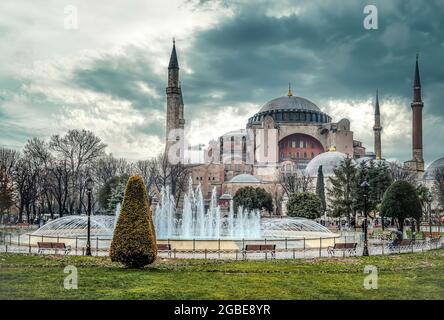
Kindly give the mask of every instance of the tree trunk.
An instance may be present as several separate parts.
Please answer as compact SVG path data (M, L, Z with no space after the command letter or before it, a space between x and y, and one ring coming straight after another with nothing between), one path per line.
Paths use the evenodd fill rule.
M402 232L403 235L404 227L404 218L400 218L402 219L398 219L399 227L399 231Z

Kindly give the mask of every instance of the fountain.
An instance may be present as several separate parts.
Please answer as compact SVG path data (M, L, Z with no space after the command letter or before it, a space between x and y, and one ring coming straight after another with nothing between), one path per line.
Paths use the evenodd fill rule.
M233 204L231 203L229 212L225 215L221 214L221 208L217 204L217 196L215 187L212 191L209 209L205 211L203 197L200 184L194 191L191 179L189 183L188 193L184 197L182 214L176 213L175 206L176 202L168 187L161 190L160 202L157 206L154 215L154 223L156 232L158 239L259 239L261 234L260 229L260 215L258 211L247 211L240 206L235 214Z
M204 200L200 184L194 189L190 178L188 192L183 197L181 208L176 208L176 200L168 187L162 188L160 195L160 200L153 213L153 220L157 238L160 243L167 241L175 242L175 246L183 248L217 249L222 247L232 249L241 248L245 241L281 241L307 239L315 239L319 244L320 238L325 239L322 243L327 244L340 235L333 233L325 227L312 220L293 217L261 217L259 211L250 211L240 207L235 209L232 200L227 210L218 206L216 189L214 188L207 208L205 208ZM62 217L49 222L37 230L30 234L30 240L24 237L22 241L51 241L56 238L71 245L80 245L86 240L88 216L84 215L73 215ZM91 237L96 240L96 245L102 247L109 247L122 205L117 204L114 215L91 215Z

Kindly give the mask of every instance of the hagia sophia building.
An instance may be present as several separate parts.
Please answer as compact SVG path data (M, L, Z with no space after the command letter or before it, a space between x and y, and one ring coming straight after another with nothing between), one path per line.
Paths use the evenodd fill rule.
M357 162L370 160L384 161L382 152L381 137L382 132L378 92L376 92L374 115L374 145L373 152L367 152L363 143L356 138L351 130L350 121L344 118L336 121L309 99L293 95L290 84L287 94L267 102L247 120L245 128L229 132L211 141L205 150L203 163L188 163L184 158L184 152L177 151L180 160L189 167L194 186L201 185L204 197L208 200L214 187L220 199L231 199L239 188L247 186L262 187L273 195L282 195L283 191L279 182L282 175L300 172L311 178L316 178L319 166L323 166L323 173L326 178L333 174L333 170L345 157L351 157ZM174 42L168 68L166 136L166 153L171 152L170 148L176 143L184 151L184 106L179 76L179 65ZM444 157L437 160L424 173L424 166L422 136L422 110L424 106L421 97L421 85L417 55L414 76L412 110L412 159L404 163L405 168L416 172L418 179L430 179L433 175L431 171L440 166L444 166Z

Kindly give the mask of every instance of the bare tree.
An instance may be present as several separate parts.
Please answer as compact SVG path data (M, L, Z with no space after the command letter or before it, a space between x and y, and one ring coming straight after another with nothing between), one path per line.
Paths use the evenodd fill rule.
M54 160L54 158L50 152L48 143L38 138L33 138L27 142L24 148L24 154L27 159L29 159L31 165L37 173L36 180L36 185L38 197L32 205L34 216L38 210L39 215L43 212L48 211L53 217L53 202L54 198L52 193L50 184L51 182L51 173L50 169Z
M280 183L283 189L287 196L289 196L294 193L304 192L308 192L310 190L312 183L312 178L303 170L295 170L289 172L285 171L281 171L280 176Z
M111 154L102 157L98 159L94 165L94 173L96 177L96 182L100 185L104 185L108 181L113 178L117 176L130 175L134 170L132 163L128 162L125 158L116 158Z
M176 202L176 206L178 206L180 201L183 194L187 189L188 183L189 172L186 167L182 164L171 165L168 160L165 154L161 154L155 159L151 162L150 175L152 179L153 186L156 190L158 192L164 187L168 186L175 197Z
M38 197L37 180L38 172L32 164L29 158L23 157L17 162L14 168L13 173L15 189L17 193L18 197L18 205L19 212L18 221L23 223L23 213L26 212L28 224L31 220L31 213L32 205Z
M391 175L393 181L406 181L414 185L416 184L416 174L410 170L406 169L400 162L394 161L396 162L389 162L389 167Z
M16 164L20 157L20 153L17 151L12 149L2 148L4 147L0 148L0 167L4 168L5 171L8 176L10 176Z
M58 135L51 136L50 147L55 153L57 160L66 162L70 172L68 209L71 214L76 212L80 214L82 210L83 206L84 180L85 178L85 169L93 163L99 158L104 155L104 150L106 146L93 132L85 130L70 130L65 136L61 137Z
M153 184L152 170L151 169L153 165L153 161L151 160L140 160L135 163L134 167L134 171L137 175L141 176L144 181L145 185L146 185L148 190L150 190Z

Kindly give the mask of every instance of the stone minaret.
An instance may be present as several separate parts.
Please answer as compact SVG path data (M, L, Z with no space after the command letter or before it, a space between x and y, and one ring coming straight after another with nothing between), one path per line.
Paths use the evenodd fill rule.
M180 155L177 151L176 154L180 156L181 161L183 162L184 146L184 126L185 122L184 117L184 110L182 93L179 78L179 65L178 63L175 45L175 41L173 39L173 45L168 68L168 85L166 89L167 101L166 131L166 150L167 154L172 145L177 145L176 141L180 141L181 150ZM172 131L175 131L174 137L170 136Z
M374 124L373 128L374 134L374 148L375 156L376 160L380 160L382 158L381 151L381 133L382 129L380 119L380 109L379 104L378 89L376 92L376 96L374 120Z
M413 100L411 104L412 112L412 151L413 157L412 161L416 163L416 171L424 171L423 147L422 136L422 116L423 104L421 96L421 86L419 70L418 59L418 54L416 57L415 74L414 73L413 95Z

